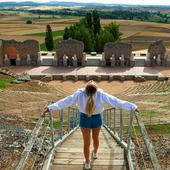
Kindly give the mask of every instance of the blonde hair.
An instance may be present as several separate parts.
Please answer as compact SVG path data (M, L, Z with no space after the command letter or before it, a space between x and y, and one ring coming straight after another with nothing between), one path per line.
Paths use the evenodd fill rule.
M95 107L95 103L93 97L93 96L96 92L97 90L96 83L93 81L89 81L91 82L87 82L89 83L87 84L85 89L86 91L87 96L89 96L88 101L87 101L85 110L87 115L90 116L91 116L94 111L96 106Z

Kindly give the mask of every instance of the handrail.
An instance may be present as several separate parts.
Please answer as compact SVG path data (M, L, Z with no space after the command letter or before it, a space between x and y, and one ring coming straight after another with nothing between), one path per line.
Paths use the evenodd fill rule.
M157 158L152 144L150 140L148 135L141 117L139 113L131 110L130 113L130 120L128 124L127 140L125 141L124 137L123 136L123 112L120 108L119 115L119 127L118 127L117 118L116 118L118 114L116 114L116 110L115 108L112 108L104 110L103 114L103 118L104 126L108 131L121 146L125 149L128 162L130 170L134 170L137 165L135 165L135 163L132 158L133 156L133 148L131 147L132 137L132 130L133 126L134 116L134 114L137 121L137 124L140 130L142 137L147 149L148 154L149 154L153 169L155 170L159 170L161 169ZM119 134L118 131L116 129L117 128L119 128Z
M157 159L153 146L150 140L145 127L140 115L137 111L135 114L136 119L142 135L148 152L152 163L152 165L154 169L155 170L160 170L161 168Z
M50 120L51 138L52 149L48 155L45 161L42 169L45 170L50 169L51 164L54 154L54 150L56 146L60 144L69 136L78 128L79 122L79 117L78 115L79 113L77 108L68 107L66 111L66 109L62 110L59 111L59 126L58 133L55 134L54 132L53 125L53 114L51 110L50 113ZM63 129L66 128L68 129Z
M44 121L44 119L45 118L41 117L36 124L35 128L33 130L30 138L27 144L27 145L21 155L21 158L17 166L16 170L23 170L25 165L25 163L30 153L34 143L35 143L36 137L37 137L41 127Z
M37 122L35 127L32 132L29 140L24 150L21 155L21 158L16 168L16 170L23 170L27 160L30 155L32 149L34 144L35 144L37 137L40 133L41 135L43 142L45 138L51 141L51 147L46 151L44 160L47 156L49 158L50 153L52 152L55 147L69 136L78 126L79 120L78 113L78 109L69 107L68 109L58 111L59 113L59 122L56 123L60 125L59 126L57 129L54 129L54 121L53 112L51 111L50 110L49 115L45 116L42 112L41 116ZM45 131L43 130L41 131L42 127L43 128L45 117L50 121L47 122L49 122L48 126L50 126L50 132L48 128L46 128L46 132L48 131L48 133L42 133ZM39 153L37 152L36 154L38 155ZM67 117L68 116L67 120L65 117ZM33 164L32 168L34 166ZM35 160L34 163L36 162Z

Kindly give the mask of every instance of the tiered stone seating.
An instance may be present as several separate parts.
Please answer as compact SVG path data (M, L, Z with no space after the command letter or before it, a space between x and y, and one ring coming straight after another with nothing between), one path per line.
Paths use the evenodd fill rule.
M166 81L160 81L152 83L137 85L134 87L128 88L124 93L124 95L142 95L156 93L163 93L168 91L168 89L167 89L170 85L170 80Z

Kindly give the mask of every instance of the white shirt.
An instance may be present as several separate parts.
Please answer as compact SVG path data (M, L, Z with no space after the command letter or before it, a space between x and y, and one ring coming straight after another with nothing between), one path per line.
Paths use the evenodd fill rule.
M124 101L117 98L105 92L101 89L98 89L96 93L93 96L93 97L95 104L95 110L93 114L98 114L104 111L104 104L108 104L115 108L119 108L125 110L134 110L138 107L136 105L127 101ZM87 94L86 96L85 88L81 88L83 89L78 89L75 93L60 100L55 103L48 106L48 109L51 110L61 110L74 104L77 104L79 111L80 112L85 113L85 109L88 98Z

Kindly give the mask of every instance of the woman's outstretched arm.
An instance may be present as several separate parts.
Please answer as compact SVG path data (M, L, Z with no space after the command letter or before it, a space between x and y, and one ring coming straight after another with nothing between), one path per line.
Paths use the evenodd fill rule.
M112 107L119 108L125 110L133 110L139 112L139 111L136 105L133 103L126 101L118 99L118 98L111 95L103 91L102 94L102 98L104 102L105 103L106 103L112 106Z
M46 107L45 108L43 113L49 112L51 110L61 110L72 105L73 104L77 102L77 99L79 91L77 90L75 93L60 100L54 103L49 105Z

